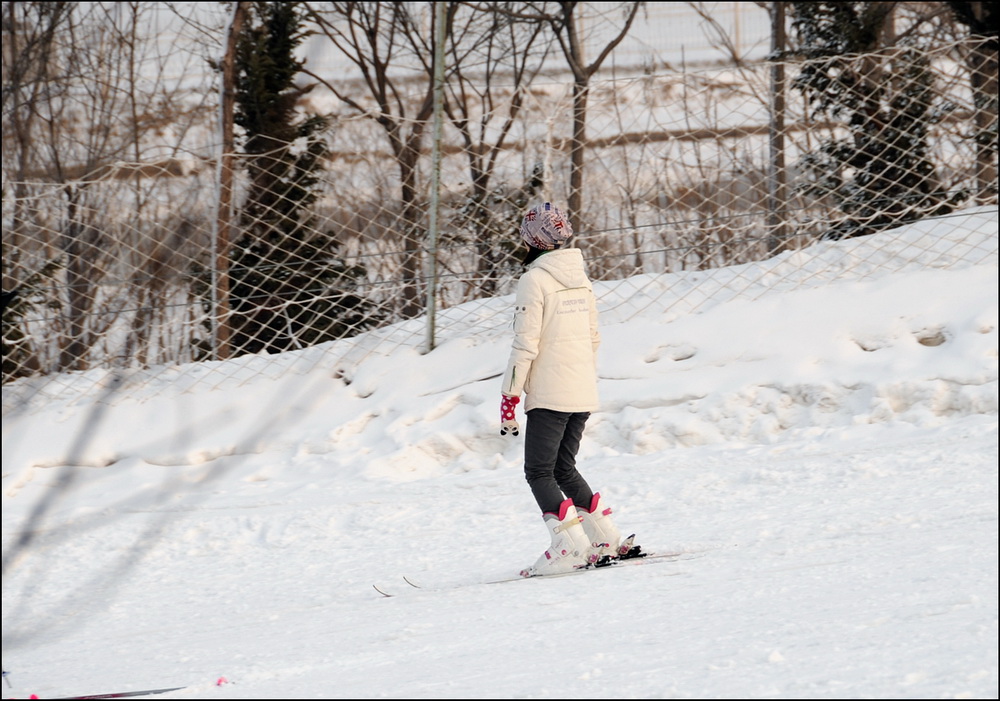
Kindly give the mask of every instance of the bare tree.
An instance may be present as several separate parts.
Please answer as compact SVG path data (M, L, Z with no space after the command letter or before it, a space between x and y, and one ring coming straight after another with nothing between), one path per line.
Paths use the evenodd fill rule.
M303 73L312 76L357 114L373 119L384 131L399 170L400 184L400 210L404 255L401 265L404 282L401 313L404 318L416 317L421 311L419 283L420 263L419 251L423 235L421 204L419 199L418 167L422 144L428 122L433 112L433 83L420 65L431 65L433 59L424 53L428 47L416 39L426 34L416 4L391 2L332 2L328 3L305 3L306 15L316 27L358 70L367 95L374 101L375 110L341 84L304 67ZM445 3L426 3L430 12L453 11L454 7ZM410 78L401 74L400 68L410 68ZM416 80L415 98L410 87ZM413 68L422 72L413 77ZM414 54L419 62L413 66Z
M35 292L55 271L52 262L24 261L29 217L27 177L37 164L37 136L41 105L46 100L45 87L52 73L57 71L57 37L68 19L73 4L66 2L7 2L2 7L3 88L2 93L3 137L2 144L4 179L12 185L13 203L10 227L5 229L3 238L4 348L4 380L40 370L41 364L30 334L18 323L34 302ZM8 311L7 299L18 301Z
M629 2L617 3L615 8L605 12L599 17L590 17L587 21L597 25L612 26L613 36L598 50L596 58L588 62L584 47L592 32L585 28L582 10L585 3L575 2L535 3L529 2L520 7L506 9L513 17L545 23L551 28L573 77L572 95L573 111L573 122L570 146L570 190L567 202L571 224L579 230L582 207L582 193L584 173L584 161L587 139L587 109L590 81L611 53L627 35L644 2Z
M156 202L163 178L148 178L149 173L162 174L203 106L181 107L180 86L166 76L170 51L159 44L157 3L73 3L21 2L4 4L3 156L5 180L12 184L19 256L30 252L32 261L4 262L4 290L13 289L56 261L61 272L49 278L49 288L40 304L59 309L44 326L40 345L56 358L45 363L47 370L68 370L88 367L87 354L99 343L108 344L104 333L122 314L129 314L130 333L118 355L144 352L156 312L164 306L163 298L151 299L146 281L174 268L167 260L179 254L181 247L144 231L149 203ZM63 202L47 211L24 211L29 188L56 184ZM163 130L177 135L172 154ZM151 169L140 161L157 161Z
M541 186L544 175L537 165L516 188L507 187L502 194L493 186L498 160L505 149L512 129L522 110L526 93L548 55L551 40L544 41L543 25L536 21L523 21L495 6L470 8L464 3L453 3L456 7L448 30L447 71L445 110L451 123L459 133L464 156L468 164L469 193L462 203L461 219L466 229L474 232L477 255L476 274L481 292L488 295L495 291L498 278L517 246L516 239L511 233L529 200Z

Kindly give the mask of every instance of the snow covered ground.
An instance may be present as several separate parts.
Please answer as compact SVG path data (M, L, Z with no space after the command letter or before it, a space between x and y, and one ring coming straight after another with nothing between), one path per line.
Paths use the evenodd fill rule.
M326 363L303 373L266 372L289 357L238 359L252 380L230 387L176 392L157 379L143 394L59 400L3 421L3 662L6 698L29 698L184 686L159 698L997 698L998 429L997 424L997 218L995 209L972 219L992 256L939 266L930 255L919 265L881 263L899 273L830 278L838 257L863 247L905 255L921 248L922 228L820 246L766 262L788 289L725 291L725 274L713 275L721 301L691 314L666 314L654 307L626 322L606 313L600 362L602 410L592 415L579 458L582 472L614 508L619 526L650 551L684 551L686 556L564 577L488 584L532 563L548 542L521 471L521 440L498 436L498 376L506 360L509 339L470 330L425 355L402 346L389 357L371 357L345 381ZM655 282L685 294L689 279L667 275ZM960 250L969 233L956 226L951 250Z

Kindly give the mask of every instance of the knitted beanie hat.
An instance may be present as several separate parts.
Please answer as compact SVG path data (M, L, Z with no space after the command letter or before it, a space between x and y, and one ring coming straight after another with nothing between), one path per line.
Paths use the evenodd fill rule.
M524 242L534 249L549 250L560 248L573 234L572 227L569 220L560 209L551 203L546 202L532 208L524 215L520 229L520 235Z

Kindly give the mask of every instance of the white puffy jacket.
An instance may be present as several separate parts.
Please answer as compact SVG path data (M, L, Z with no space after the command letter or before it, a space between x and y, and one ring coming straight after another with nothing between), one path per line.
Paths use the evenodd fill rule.
M596 303L591 282L585 272L582 253L578 248L552 250L538 257L520 278L517 289L514 314L514 338L507 368L503 378L502 393L513 396L525 395L524 411L541 408L565 412L589 412L598 409L596 354L600 341Z

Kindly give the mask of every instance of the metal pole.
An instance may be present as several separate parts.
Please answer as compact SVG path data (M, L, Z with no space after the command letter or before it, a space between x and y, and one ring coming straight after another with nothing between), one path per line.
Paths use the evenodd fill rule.
M768 178L768 251L773 255L782 251L786 244L787 184L787 173L785 163L785 147L784 140L786 104L785 99L785 68L784 64L785 34L785 2L772 2L772 15L771 58L772 62L771 75L772 106L769 131L770 151L770 164Z
M427 316L426 339L426 352L433 350L435 346L436 276L437 266L436 262L441 180L441 147L443 112L444 68L444 53L447 22L447 3L431 3L435 13L435 38L433 99L432 169L426 263L426 304Z

